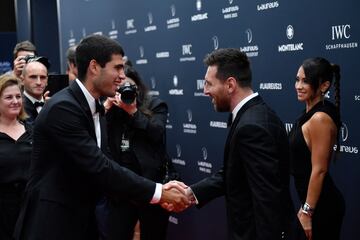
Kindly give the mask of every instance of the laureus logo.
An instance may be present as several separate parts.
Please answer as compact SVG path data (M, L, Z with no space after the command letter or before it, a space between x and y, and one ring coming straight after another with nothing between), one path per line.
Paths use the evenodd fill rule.
M217 36L213 36L212 38L213 42L214 50L217 50L219 47L219 41Z
M345 142L347 140L348 136L348 128L346 124L344 123L342 123L342 125L340 129L340 136L342 141Z
M176 146L177 158L180 158L181 156L181 152L182 154L181 149L181 148L180 144L176 144Z
M286 31L287 38L290 40L294 37L294 29L292 25L288 25Z
M144 56L144 47L142 46L139 47L140 58L143 58Z
M154 89L156 88L156 82L155 77L151 77L150 80L151 84L151 88Z
M173 83L176 88L178 85L178 79L177 75L174 75L173 78Z
M197 11L201 11L202 5L202 4L201 0L197 0L196 3L196 5Z
M82 35L84 39L87 35L86 30L85 28L84 28L82 28Z
M252 33L251 29L248 28L245 32L247 36L247 40L249 44L252 42Z
M233 2L233 0L229 0L229 1L230 6Z
M202 155L204 160L207 160L208 155L206 147L202 147L201 151L202 149Z
M148 16L149 25L152 25L153 21L153 16L151 12L150 13L149 11Z
M176 14L176 8L174 4L173 3L170 7L171 11L171 15L173 18Z
M116 25L115 27L115 21L114 18L111 22L112 29L115 29Z
M192 112L189 108L187 111L187 113L188 121L191 122L192 122Z

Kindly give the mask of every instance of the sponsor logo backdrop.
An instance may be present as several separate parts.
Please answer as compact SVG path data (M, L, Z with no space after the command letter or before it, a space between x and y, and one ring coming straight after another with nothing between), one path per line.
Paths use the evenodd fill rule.
M221 0L216 1L206 0L154 0L150 1L142 0L63 0L58 2L60 17L60 36L62 64L63 72L66 66L64 60L65 52L68 47L79 42L85 36L91 34L104 34L120 42L124 48L128 57L140 72L152 93L167 101L169 105L169 113L167 125L168 143L168 150L176 167L185 183L191 184L217 171L222 165L223 148L227 132L226 123L226 114L215 112L209 98L203 94L205 68L202 62L204 55L218 48L230 47L239 48L250 57L253 70L253 86L280 116L289 131L304 106L297 102L294 87L295 74L303 59L315 56L323 56L342 67L341 92L343 126L341 132L340 153L338 160L331 170L337 184L345 196L347 208L341 239L356 239L360 234L360 230L357 226L360 219L360 188L354 186L360 185L359 162L360 129L359 124L360 75L359 60L360 23L357 11L360 7L360 2L351 0L339 1L319 1ZM226 239L226 226L224 200L220 198L200 210L193 208L181 214L172 214L170 218L169 239ZM328 97L334 97L331 90Z

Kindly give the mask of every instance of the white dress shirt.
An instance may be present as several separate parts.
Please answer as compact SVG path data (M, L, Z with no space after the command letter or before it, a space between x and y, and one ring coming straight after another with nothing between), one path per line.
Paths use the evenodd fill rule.
M78 84L82 91L89 105L92 115L94 123L96 136L97 140L97 145L100 149L101 147L101 138L100 117L100 113L96 111L95 101L97 101L89 92L80 80L76 79L76 83ZM154 194L152 199L150 203L155 204L159 202L161 198L162 192L162 184L156 183L156 186Z

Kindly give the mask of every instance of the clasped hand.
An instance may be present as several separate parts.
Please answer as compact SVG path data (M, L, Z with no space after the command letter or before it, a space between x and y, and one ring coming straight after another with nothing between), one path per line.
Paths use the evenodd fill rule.
M190 188L182 182L176 181L171 181L163 185L162 192L162 196L160 202L161 206L165 209L169 211L178 212L180 212L195 204L195 198Z

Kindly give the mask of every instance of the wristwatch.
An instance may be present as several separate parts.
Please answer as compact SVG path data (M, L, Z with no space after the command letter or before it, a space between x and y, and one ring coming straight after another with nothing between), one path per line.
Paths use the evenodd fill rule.
M303 213L309 216L309 217L313 217L312 216L314 212L314 208L312 208L309 204L305 202L302 206L301 209L302 213Z

